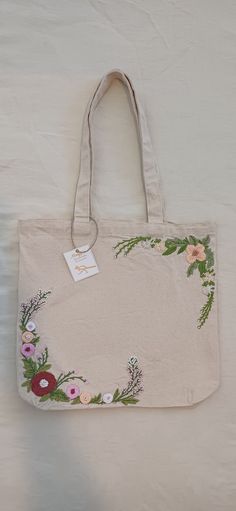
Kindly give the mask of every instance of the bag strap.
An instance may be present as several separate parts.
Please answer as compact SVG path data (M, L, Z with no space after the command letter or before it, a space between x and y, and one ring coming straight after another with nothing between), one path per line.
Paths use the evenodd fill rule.
M138 103L134 89L128 76L119 69L114 69L104 76L99 83L87 107L84 118L82 132L80 160L80 170L76 190L74 208L73 225L77 219L81 222L88 222L91 217L91 180L93 168L93 157L91 133L91 129L93 114L99 102L111 85L114 79L118 79L126 86L136 121L141 152L142 174L146 200L147 222L163 222L163 207L160 186L160 180L155 161L144 113L141 107Z

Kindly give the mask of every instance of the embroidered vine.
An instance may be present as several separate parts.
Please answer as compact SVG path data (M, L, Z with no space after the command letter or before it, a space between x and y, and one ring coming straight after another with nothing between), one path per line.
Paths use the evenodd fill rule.
M189 236L182 239L176 237L164 239L150 236L138 236L123 240L117 243L114 248L116 258L121 254L126 256L136 247L139 245L145 248L150 248L155 250L163 256L168 256L174 253L181 254L185 253L186 259L188 263L187 272L187 277L191 276L195 270L199 271L203 291L207 296L207 301L201 308L197 327L200 328L203 326L207 319L214 303L215 283L214 256L213 252L210 246L210 236L208 235L201 239L199 239L192 235Z
M49 400L54 401L67 402L73 405L78 404L84 405L93 404L101 405L120 402L124 405L136 404L139 400L137 398L138 394L143 390L142 381L142 372L138 365L138 359L134 356L130 357L127 368L130 378L126 387L122 389L116 388L113 393L108 392L104 394L100 393L92 395L90 392L82 391L75 380L86 383L86 379L82 376L76 375L74 370L64 373L60 373L57 377L51 370L48 348L41 344L41 338L37 331L36 325L32 319L33 315L44 305L51 291L44 292L39 289L38 293L27 302L21 305L21 315L19 327L21 331L21 349L23 368L24 381L21 386L26 388L27 392L31 392L38 397L40 402Z

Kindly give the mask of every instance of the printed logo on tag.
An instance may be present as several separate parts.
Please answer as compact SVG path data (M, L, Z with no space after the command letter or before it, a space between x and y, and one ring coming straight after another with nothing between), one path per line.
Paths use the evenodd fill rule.
M63 254L64 256L74 281L79 281L99 273L99 270L97 266L96 261L93 254L91 250L88 250L87 252L81 253L89 248L88 244L79 248L81 251L80 253L76 252L76 248L70 251Z

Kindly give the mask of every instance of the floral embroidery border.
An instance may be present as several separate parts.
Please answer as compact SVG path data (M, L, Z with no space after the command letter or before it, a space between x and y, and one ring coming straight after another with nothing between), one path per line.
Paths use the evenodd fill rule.
M189 265L187 269L187 277L190 277L196 269L199 271L203 291L207 296L207 301L201 308L197 326L199 329L203 326L207 319L214 303L215 285L214 255L210 245L210 236L208 235L201 239L199 239L192 235L189 236L182 239L175 237L166 239L149 236L140 236L124 239L116 244L114 247L116 259L121 254L127 256L129 252L139 245L146 248L156 249L157 252L163 256L168 256L177 251L177 254L181 254L185 252L187 261Z
M22 303L21 308L21 317L19 327L21 331L21 349L23 368L23 374L25 379L22 385L28 392L32 392L38 397L40 402L49 400L54 401L67 402L73 405L78 404L84 405L93 404L101 405L120 402L124 405L134 405L138 402L137 395L143 390L142 381L142 371L139 367L137 357L133 356L129 358L127 368L129 375L129 380L126 386L122 389L117 388L113 393L108 392L104 394L100 393L93 395L86 391L81 392L79 386L75 383L70 383L75 380L79 380L83 383L86 383L86 379L82 376L76 375L74 370L64 373L60 373L57 377L50 371L52 366L48 361L49 357L48 347L41 345L41 340L32 317L45 303L51 291L44 292L40 289L37 294L26 303Z

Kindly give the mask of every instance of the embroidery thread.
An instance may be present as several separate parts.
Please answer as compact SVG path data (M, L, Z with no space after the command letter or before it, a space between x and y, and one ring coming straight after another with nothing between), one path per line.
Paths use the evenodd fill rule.
M177 254L182 254L185 252L187 262L189 263L187 270L187 277L190 277L196 269L199 271L203 293L207 295L207 300L200 310L197 327L200 329L206 321L212 308L214 302L215 284L214 255L210 245L210 236L208 235L202 239L199 239L192 235L189 236L182 239L176 237L164 239L150 236L140 236L124 239L116 244L114 247L116 259L121 254L127 256L130 252L132 250L139 245L145 248L149 248L154 249L163 256L168 256L177 251Z
M40 402L49 400L54 401L67 402L73 405L78 404L84 405L93 404L102 405L121 402L124 405L133 405L138 402L137 395L143 391L142 380L142 371L139 367L137 357L133 356L129 358L127 368L130 378L126 387L122 389L117 388L112 394L108 392L104 394L100 393L93 395L86 391L81 392L80 387L73 380L79 380L83 383L86 383L86 379L82 376L76 375L74 370L64 373L60 373L57 378L51 370L51 365L48 360L49 356L48 347L41 345L41 340L32 317L45 303L51 291L44 292L40 289L37 294L26 303L22 303L21 308L21 317L19 327L21 331L21 351L23 367L23 373L25 380L22 384L22 387L26 388L27 392L31 392L38 397Z

